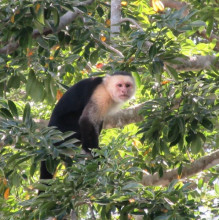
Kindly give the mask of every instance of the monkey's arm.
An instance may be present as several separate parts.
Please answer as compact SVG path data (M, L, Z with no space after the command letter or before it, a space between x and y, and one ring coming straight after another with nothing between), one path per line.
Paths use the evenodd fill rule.
M98 148L99 148L98 139L99 134L101 127L102 122L99 123L94 125L94 123L86 116L82 116L80 119L79 123L80 127L81 137L82 147L86 152L90 153L92 151L89 149Z

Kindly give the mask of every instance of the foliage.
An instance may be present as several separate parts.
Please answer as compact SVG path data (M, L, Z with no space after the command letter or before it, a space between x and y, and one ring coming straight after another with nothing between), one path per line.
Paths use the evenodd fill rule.
M131 22L127 21L121 24L121 34L114 39L110 39L110 3L100 0L96 1L90 5L79 5L80 1L23 1L1 0L0 5L0 43L0 160L0 219L45 219L52 215L59 219L68 218L73 209L79 219L132 219L137 215L144 216L144 219L204 219L219 216L218 205L219 186L218 181L218 166L202 172L195 176L183 181L175 180L167 187L141 185L142 175L158 173L162 177L167 169L178 168L179 180L184 167L193 161L217 149L219 145L218 126L218 71L216 63L207 70L178 72L173 66L181 64L178 58L195 55L217 55L217 38L209 41L197 34L205 29L208 40L212 32L218 37L218 8L217 1L189 1L191 8L185 16L186 7L179 10L167 9L162 13L155 13L147 1L138 0L123 2L122 16L134 19L141 25L142 30L136 29ZM33 118L48 119L55 102L68 87L83 78L111 73L117 70L131 71L135 77L138 88L135 102L146 102L141 112L145 119L137 125L130 125L123 129L115 129L103 131L101 137L101 149L92 153L99 158L92 160L85 160L86 155L81 155L79 148L74 145L76 140L71 140L58 146L55 145L71 133L62 134L53 128L49 128L35 122ZM51 171L57 170L56 179L39 182L39 165L41 160L46 160L47 168ZM75 13L79 9L81 14L65 27L59 29L63 16L66 12ZM12 42L20 46L8 54L1 53L1 48ZM102 43L116 45L115 49L123 53L124 59ZM46 191L38 196L37 190Z

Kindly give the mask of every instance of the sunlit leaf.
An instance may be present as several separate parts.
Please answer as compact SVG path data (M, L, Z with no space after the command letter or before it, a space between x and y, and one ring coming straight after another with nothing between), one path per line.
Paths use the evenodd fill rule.
M217 194L218 196L219 194L219 184L216 183L214 186L215 191Z

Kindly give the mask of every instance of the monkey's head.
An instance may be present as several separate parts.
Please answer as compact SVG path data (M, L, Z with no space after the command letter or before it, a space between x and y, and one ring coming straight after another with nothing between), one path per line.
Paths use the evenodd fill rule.
M122 103L126 101L132 97L134 95L135 91L136 88L134 79L131 74L126 72L120 71L121 72L116 72L112 75L108 75L104 78L104 82L105 86L111 97L116 103Z

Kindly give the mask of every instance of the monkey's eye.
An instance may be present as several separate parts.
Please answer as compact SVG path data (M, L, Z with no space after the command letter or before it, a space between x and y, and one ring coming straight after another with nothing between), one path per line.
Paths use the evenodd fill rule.
M121 83L116 85L119 87L122 87L122 84Z
M132 86L129 84L124 85L127 87L125 88L128 88Z

